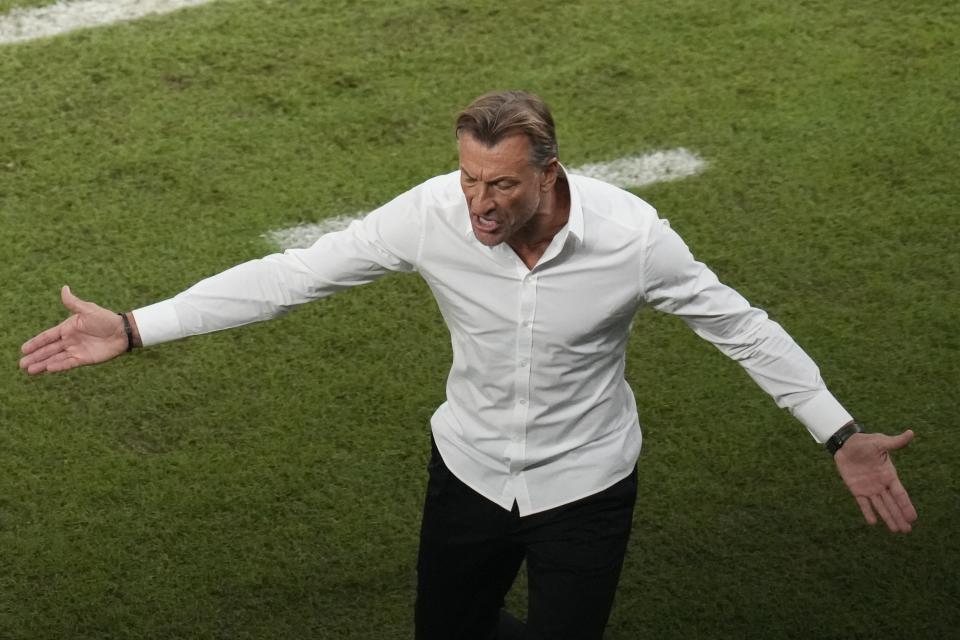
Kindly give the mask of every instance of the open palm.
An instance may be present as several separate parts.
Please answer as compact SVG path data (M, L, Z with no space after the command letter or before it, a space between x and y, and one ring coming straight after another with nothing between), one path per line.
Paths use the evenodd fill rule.
M879 515L891 531L905 533L911 531L911 525L917 518L917 513L906 491L900 481L889 455L891 451L903 448L911 441L914 435L910 429L896 436L889 436L881 434L857 434L851 437L836 454L835 461L840 475L857 501L864 516L868 523L875 524Z
M64 286L61 291L62 301L72 315L56 326L44 331L25 343L21 349L24 356L20 361L20 367L30 374L61 371L80 366L99 363L109 360L125 352L127 348L127 339L120 316L91 302L84 301L73 295L68 286Z

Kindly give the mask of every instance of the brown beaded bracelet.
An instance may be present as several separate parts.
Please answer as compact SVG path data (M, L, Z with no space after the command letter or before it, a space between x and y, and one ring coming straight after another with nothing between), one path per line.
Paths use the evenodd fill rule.
M127 338L127 347L126 351L130 353L133 349L133 334L132 327L126 314L124 313L117 313L122 319L124 330L126 334Z

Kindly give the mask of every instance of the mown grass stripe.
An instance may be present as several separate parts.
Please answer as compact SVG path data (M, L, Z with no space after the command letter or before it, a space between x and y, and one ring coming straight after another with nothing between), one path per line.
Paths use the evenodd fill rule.
M52 5L27 9L15 8L8 14L0 17L0 45L22 42L59 35L80 29L110 25L117 22L134 20L150 15L167 13L188 7L206 4L215 0L81 0L72 2L58 2Z
M707 164L703 158L683 148L677 148L622 158L602 163L593 163L571 168L570 172L602 180L623 188L639 187L659 182L672 181L695 175L703 170ZM325 234L345 229L352 221L362 218L367 213L359 212L351 215L340 215L315 223L310 223L269 231L263 236L281 249L307 248Z

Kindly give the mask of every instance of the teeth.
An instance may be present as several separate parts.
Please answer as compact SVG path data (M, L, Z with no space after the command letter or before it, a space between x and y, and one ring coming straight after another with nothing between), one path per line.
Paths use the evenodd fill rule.
M495 218L489 218L485 216L477 216L478 223L481 227L488 228L495 227L499 224Z

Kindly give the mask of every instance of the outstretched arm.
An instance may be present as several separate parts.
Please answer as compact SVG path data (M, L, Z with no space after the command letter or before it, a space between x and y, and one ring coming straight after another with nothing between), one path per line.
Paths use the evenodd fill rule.
M896 436L860 433L851 436L835 454L835 462L839 473L856 500L867 522L876 525L877 513L891 531L906 533L911 531L911 525L917 518L917 513L899 478L888 453L905 447L913 438L914 434L910 429Z
M660 221L651 230L645 274L648 301L660 310L680 316L700 335L743 366L749 375L783 407L789 409L807 428L818 442L826 442L840 426L852 420L851 416L828 391L815 364L780 326L767 318L764 312L753 307L735 291L721 284L712 272L693 258L686 246L664 221ZM857 501L868 523L876 524L878 514L892 532L908 532L917 515L890 459L890 452L906 446L914 436L911 430L897 436L856 433L834 455L838 471Z
M815 363L779 324L769 319L763 310L753 307L736 291L720 282L716 275L693 257L686 245L664 220L660 220L651 227L644 274L646 300L658 310L680 317L700 336L711 343L727 356L739 363L753 380L772 397L779 407L787 409L805 426L817 442L826 442L835 431L854 419L828 390Z
M20 361L20 367L30 374L62 371L81 366L105 362L125 352L128 346L128 340L121 316L90 302L84 301L72 294L68 286L64 286L61 291L61 298L64 305L71 313L70 317L54 327L42 332L24 344L21 349L24 356ZM126 314L132 326L135 345L140 342L133 314Z
M173 297L125 314L132 328L134 346L149 346L194 335L231 328L276 317L294 306L330 295L340 290L370 282L387 273L414 269L421 231L420 219L432 196L424 184L401 195L343 231L325 235L310 248L293 250L244 263L205 279ZM62 292L63 303L73 313L68 319L25 343L20 366L31 374L60 371L80 366L105 362L124 352L128 344L122 318L118 314L77 298L65 286Z

